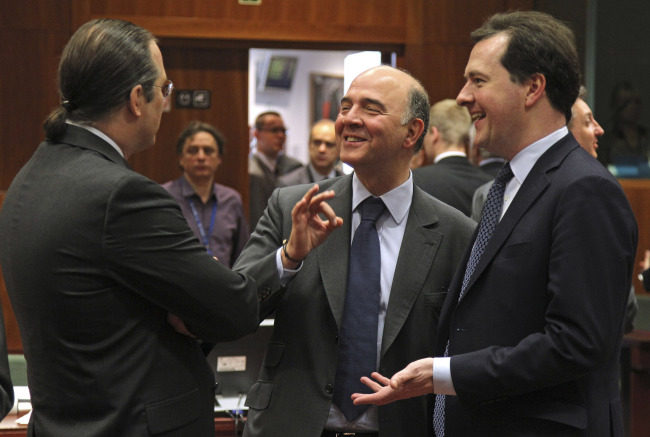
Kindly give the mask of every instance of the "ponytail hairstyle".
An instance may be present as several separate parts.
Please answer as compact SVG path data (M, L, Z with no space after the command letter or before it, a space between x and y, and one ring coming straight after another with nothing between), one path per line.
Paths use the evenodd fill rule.
M64 134L67 120L83 124L90 124L104 119L127 102L130 97L131 90L138 85L143 85L146 100L150 101L154 95L153 83L161 74L153 61L150 46L156 40L150 32L129 22L112 19L97 19L85 23L72 36L63 51L58 70L58 80L61 105L50 113L44 123L45 134L49 140L56 141Z

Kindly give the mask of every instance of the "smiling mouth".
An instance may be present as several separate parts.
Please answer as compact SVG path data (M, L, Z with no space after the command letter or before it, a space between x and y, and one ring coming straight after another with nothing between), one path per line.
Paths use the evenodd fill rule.
M475 113L471 115L472 122L475 122L486 117L485 113L480 112L482 113Z
M361 142L365 141L365 139L357 137L350 136L346 136L345 138L344 136L345 141L352 142Z

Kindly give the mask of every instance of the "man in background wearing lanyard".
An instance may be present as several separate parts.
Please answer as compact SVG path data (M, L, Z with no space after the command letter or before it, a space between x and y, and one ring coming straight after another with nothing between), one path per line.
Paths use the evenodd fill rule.
M241 252L249 237L248 227L244 213L240 194L233 189L214 182L214 175L223 157L225 138L215 127L205 122L193 121L181 132L177 141L178 162L184 174L177 180L166 182L163 186L177 201L190 227L206 250L230 268Z

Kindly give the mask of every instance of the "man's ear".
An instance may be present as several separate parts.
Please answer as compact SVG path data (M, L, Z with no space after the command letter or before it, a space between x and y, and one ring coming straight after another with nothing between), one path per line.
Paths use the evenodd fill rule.
M544 75L540 73L535 73L526 81L527 87L527 91L525 97L525 106L530 107L534 105L545 93L546 80Z
M406 148L410 148L414 146L419 138L423 133L425 128L424 123L421 119L415 118L406 125L408 130L407 133L407 137L405 138L404 145Z
M143 86L140 84L132 88L129 96L129 100L127 105L131 113L136 117L140 117L142 114L142 106L146 102L146 98Z

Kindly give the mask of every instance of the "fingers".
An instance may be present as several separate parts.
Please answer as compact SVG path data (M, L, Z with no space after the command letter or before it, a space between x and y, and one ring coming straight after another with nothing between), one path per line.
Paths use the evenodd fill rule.
M391 380L390 378L385 377L377 372L373 372L371 375L371 377L379 382L385 386L385 385L389 385Z
M318 191L319 188L317 184L316 184L309 188L309 189L299 201L297 202L292 211L292 217L293 217L304 212L305 208L309 208L312 200L314 196Z
M378 384L377 382L367 377L361 377L361 382L367 386L375 392L376 392L382 388L386 384L382 385Z
M340 227L343 223L342 218L336 216L336 212L325 202L335 196L334 190L328 190L318 194L319 185L315 184L307 191L303 197L295 206L292 212L292 217L295 219L299 215L304 214L308 212L309 218L326 227L330 230ZM320 218L319 214L325 215L325 220Z
M326 220L324 221L324 225L331 230L335 228L340 227L343 223L343 219L335 215L336 214L329 204L323 202L319 204L319 212L325 216ZM314 215L317 216L317 214Z

